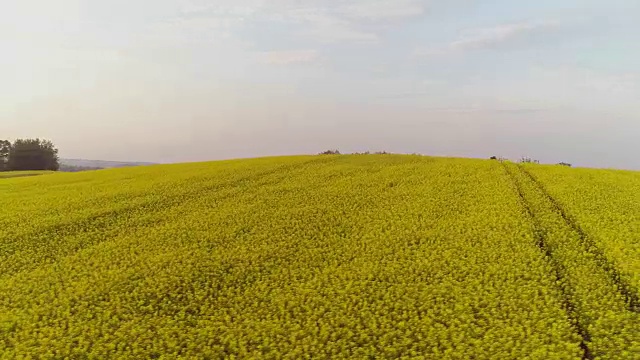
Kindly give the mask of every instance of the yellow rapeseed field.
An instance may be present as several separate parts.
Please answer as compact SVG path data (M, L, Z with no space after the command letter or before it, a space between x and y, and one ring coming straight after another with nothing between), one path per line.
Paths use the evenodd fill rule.
M226 359L640 359L640 319L638 299L640 284L640 173L560 168L480 160L391 155L284 157L142 167L67 174L0 179L0 358L77 359Z

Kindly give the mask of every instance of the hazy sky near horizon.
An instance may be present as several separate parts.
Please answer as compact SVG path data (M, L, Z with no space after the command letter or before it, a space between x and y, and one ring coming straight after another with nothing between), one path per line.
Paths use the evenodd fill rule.
M0 16L0 138L41 137L52 139L60 148L62 157L163 162L193 161L286 154L315 153L332 147L345 151L381 150L438 155L484 157L499 155L515 159L525 155L547 162L565 161L582 166L640 168L640 43L640 1L548 0L530 1L418 0L109 0L20 0L1 5Z

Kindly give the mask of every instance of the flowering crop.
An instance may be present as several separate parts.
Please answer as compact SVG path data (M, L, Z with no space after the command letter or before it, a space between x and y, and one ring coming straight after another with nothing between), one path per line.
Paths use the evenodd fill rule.
M565 299L565 306L583 340L583 345L589 358L622 359L638 358L640 354L640 315L630 300L628 291L622 283L615 267L600 253L597 246L590 242L586 234L570 220L554 199L529 171L536 168L509 164L505 167L514 180L524 206L528 210L536 228L539 240L539 245L546 254L553 266Z
M523 173L491 161L386 155L290 157L143 167L0 181L0 328L0 358L32 357L45 358L275 358L578 359L588 356L628 355L634 350L635 318L626 308L613 280L587 255L574 254L580 240ZM576 273L594 265L595 278ZM569 239L566 252L561 251L564 237ZM591 299L602 295L602 303ZM545 244L539 243L544 230Z
M620 277L633 302L632 306L637 307L640 312L639 298L640 290L640 176L637 172L608 170L578 169L571 171L563 171L554 167L536 167L531 169L532 173L558 202L570 218L585 234L614 268L619 270Z

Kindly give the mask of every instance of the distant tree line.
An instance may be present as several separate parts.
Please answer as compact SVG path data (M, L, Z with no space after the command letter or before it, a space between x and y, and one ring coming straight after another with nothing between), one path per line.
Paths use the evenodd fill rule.
M372 154L379 155L389 155L393 153L385 151L380 151L374 152L366 151L364 152L355 152L351 154L354 155L368 155ZM340 151L336 149L337 150L327 150L320 153L317 155L341 155ZM418 155L416 154L411 154L414 155Z
M540 164L539 160L532 159L528 157L522 157L519 161L519 163L523 163ZM506 158L502 157L494 156L492 156L488 159L493 160L497 160L502 162L507 160ZM558 165L568 167L572 167L572 164L565 162L561 162L556 165Z
M339 150L335 149L337 150L327 150L320 153L317 155L339 155L341 154Z
M367 151L363 152L356 152L352 154L355 155L368 155L372 154L377 155L388 155L392 154L392 153L385 151L378 151L371 153L370 151Z
M0 140L0 171L22 171L41 170L58 171L60 167L58 154L58 150L50 140L37 139L17 139L12 143L7 140Z
M59 169L59 171L64 172L75 172L92 171L104 169L105 168L100 167L82 166L72 165L61 163Z

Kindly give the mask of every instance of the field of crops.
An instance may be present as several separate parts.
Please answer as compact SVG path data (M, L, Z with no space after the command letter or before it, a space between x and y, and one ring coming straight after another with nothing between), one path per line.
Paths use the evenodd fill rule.
M306 358L527 359L640 359L640 173L504 163L494 161L390 155L288 157L142 167L0 180L0 358L142 359L147 358L232 358L301 359Z
M53 172L45 171L10 171L6 172L0 172L0 180L3 179L22 177L26 177L43 175L52 173Z

